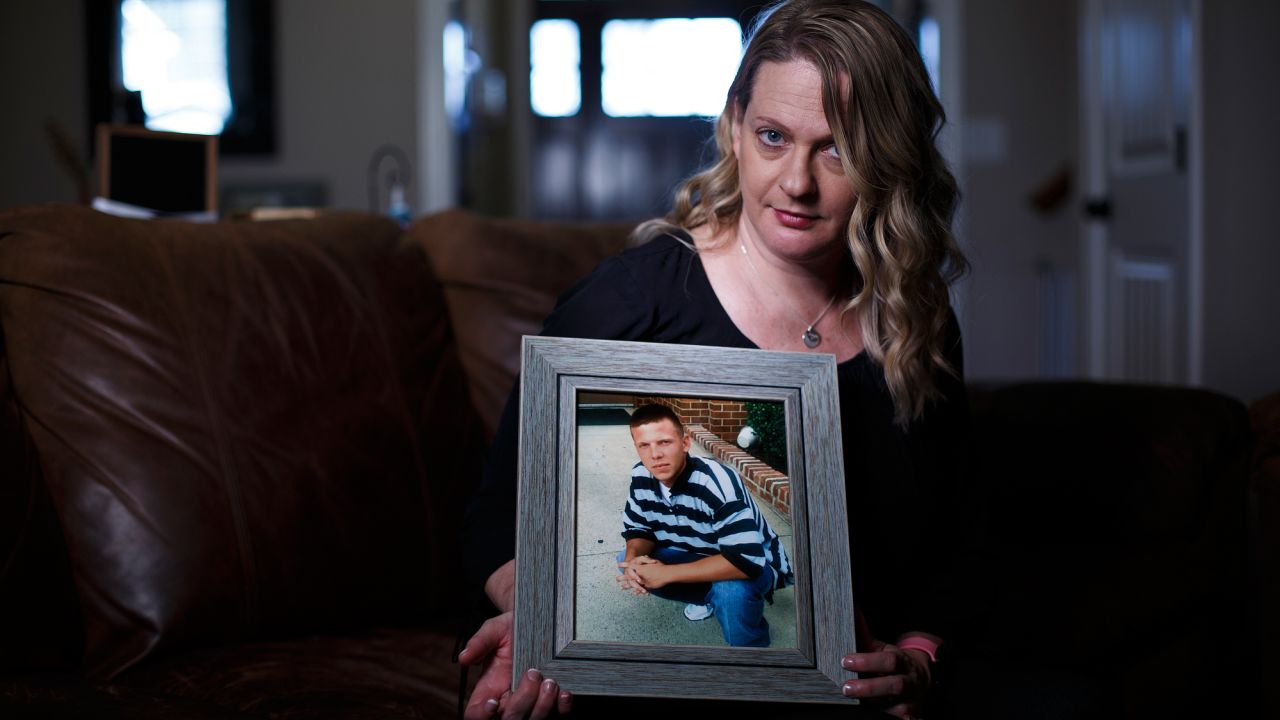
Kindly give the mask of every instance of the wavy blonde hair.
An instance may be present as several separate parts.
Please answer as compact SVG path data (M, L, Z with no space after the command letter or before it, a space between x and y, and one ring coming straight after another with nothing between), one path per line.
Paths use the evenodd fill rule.
M945 117L921 58L906 32L888 14L865 2L843 0L791 0L766 9L750 34L747 47L714 130L720 160L677 187L672 211L664 218L643 222L632 234L637 240L709 224L714 234L737 223L742 208L737 159L733 150L734 129L750 102L755 77L762 63L803 59L813 64L822 75L824 112L857 201L845 232L857 276L844 312L857 312L866 351L882 366L895 409L895 421L902 425L921 416L929 402L939 397L938 372L959 375L944 355L950 305L948 286L969 269L950 229L959 194L956 183L935 145Z

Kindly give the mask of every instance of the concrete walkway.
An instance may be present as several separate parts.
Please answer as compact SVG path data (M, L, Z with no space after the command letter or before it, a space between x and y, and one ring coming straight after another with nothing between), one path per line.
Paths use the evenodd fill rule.
M650 596L636 596L620 589L615 582L617 552L623 548L621 513L627 497L631 467L637 460L628 425L628 412L615 408L579 411L578 452L578 482L576 612L575 637L580 640L679 645L725 645L719 624L714 618L694 623L684 617L681 603ZM796 621L793 586L774 593L774 604L766 605L765 616L770 626L773 648L796 647ZM757 498L757 502L791 558L792 554L792 527L789 521ZM707 452L695 443L691 454L707 456Z

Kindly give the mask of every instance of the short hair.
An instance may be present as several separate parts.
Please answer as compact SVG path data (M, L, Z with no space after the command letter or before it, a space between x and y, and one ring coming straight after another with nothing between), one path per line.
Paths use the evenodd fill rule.
M679 433L683 435L685 431L684 427L677 413L668 406L654 403L639 406L632 415L629 424L631 428L660 421L664 419L671 421Z

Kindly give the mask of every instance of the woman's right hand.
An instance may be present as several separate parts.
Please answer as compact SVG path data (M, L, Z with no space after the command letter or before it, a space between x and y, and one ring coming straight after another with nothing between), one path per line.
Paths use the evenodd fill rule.
M481 665L482 673L465 709L464 717L470 720L481 720L495 717L540 719L569 713L572 703L572 694L560 689L554 680L543 678L537 669L529 669L522 677L514 692L510 691L513 657L513 613L508 611L486 621L467 643L459 656L459 663L469 666Z

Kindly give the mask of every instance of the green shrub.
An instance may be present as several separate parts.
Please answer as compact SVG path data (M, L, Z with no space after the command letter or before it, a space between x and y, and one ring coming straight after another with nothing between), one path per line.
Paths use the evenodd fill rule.
M748 450L756 457L781 473L787 474L787 442L784 404L780 402L763 402L749 401L745 403L747 421L747 425L754 429L759 439L757 445Z

